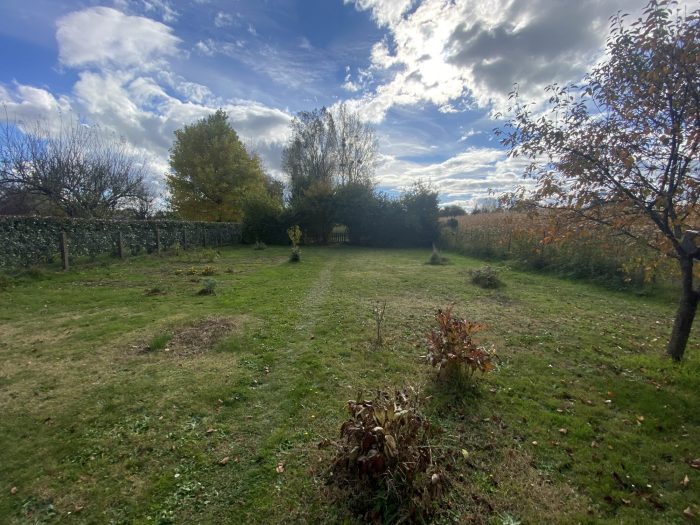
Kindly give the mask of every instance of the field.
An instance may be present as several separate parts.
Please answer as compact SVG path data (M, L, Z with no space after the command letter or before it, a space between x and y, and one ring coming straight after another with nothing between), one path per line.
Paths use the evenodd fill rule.
M489 291L472 285L465 272L484 263L450 253L447 266L426 266L430 251L303 247L301 263L287 263L289 249L236 247L217 254L210 251L78 265L69 274L46 268L6 279L0 297L0 523L352 523L355 518L325 481L333 450L316 446L321 440L337 438L347 402L358 392L412 385L426 393L425 412L443 430L434 446L459 452L439 523L689 523L700 519L700 472L693 463L700 455L700 339L695 331L681 366L662 357L675 308L671 299L610 291L592 285L498 267L504 287ZM495 347L499 356L497 369L462 389L435 383L436 372L420 360L436 309L453 303L458 315L487 324L480 340ZM386 300L385 344L374 346L373 306ZM215 295L200 295L207 266L216 281Z

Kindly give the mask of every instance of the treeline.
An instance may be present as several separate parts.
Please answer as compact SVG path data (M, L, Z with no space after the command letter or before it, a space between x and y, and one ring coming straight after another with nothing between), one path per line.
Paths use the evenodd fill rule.
M374 177L377 160L377 141L374 129L342 104L332 110L324 108L300 113L292 120L290 138L282 153L282 167L287 177L286 185L267 175L258 156L246 150L222 109L177 132L170 159L171 173L167 178L171 210L179 217L192 220L217 220L242 221L243 242L288 243L286 232L291 225L299 225L303 233L303 242L325 244L335 227L340 225L347 230L349 241L355 244L379 246L427 246L436 240L438 233L438 195L425 184L417 183L394 198L376 190Z
M0 131L0 215L25 215L76 218L134 220L158 219L242 223L244 242L287 243L286 231L291 226L300 225L305 243L327 243L332 229L342 227L351 243L380 246L427 246L437 238L438 195L420 182L396 197L377 191L374 177L378 156L375 130L342 104L330 110L325 108L299 113L290 123L290 138L283 151L281 162L287 180L281 181L268 174L259 156L245 147L224 111L220 110L176 131L169 158L170 171L166 176L167 193L159 206L153 206L156 199L147 182L148 162L124 141L76 120L45 121L34 124L5 120Z

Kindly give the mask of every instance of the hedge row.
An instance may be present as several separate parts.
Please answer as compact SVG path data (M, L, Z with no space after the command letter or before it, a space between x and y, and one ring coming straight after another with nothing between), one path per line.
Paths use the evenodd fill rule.
M95 257L101 254L117 254L120 232L124 254L152 253L158 250L158 240L160 240L160 249L165 250L178 244L183 248L198 246L215 246L237 244L241 239L240 225L236 223L223 223L168 221L127 221L8 216L0 218L0 268L13 268L60 260L60 239L63 232L67 236L70 257Z

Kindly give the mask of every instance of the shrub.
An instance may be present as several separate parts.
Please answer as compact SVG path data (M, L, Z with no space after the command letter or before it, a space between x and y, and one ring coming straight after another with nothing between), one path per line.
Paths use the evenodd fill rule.
M265 250L266 248L267 247L265 243L261 241L256 241L254 245L254 250Z
M433 243L433 250L428 262L429 264L434 265L440 265L447 264L448 259L442 256L436 246Z
M300 262L300 251L298 246L293 248L292 249L289 260L291 262Z
M481 287L489 289L498 288L503 285L502 281L499 279L497 270L490 266L486 266L481 268L469 270L468 272L472 283Z
M216 279L205 279L203 282L203 287L198 293L198 295L215 295L215 290L217 283Z
M361 400L361 393L356 400L348 401L350 419L343 423L340 430L340 440L335 443L338 452L332 464L330 482L346 490L352 510L361 514L366 521L375 521L380 517L382 522L421 521L428 519L433 512L446 483L446 477L435 464L429 440L434 430L427 419L419 413L416 393L412 390L400 390L393 396L381 391L371 400Z
M216 274L216 268L212 266L206 266L201 270L201 275L206 276L211 276Z
M473 339L473 335L483 329L484 325L452 317L452 306L444 310L438 309L436 315L438 329L431 331L428 335L429 350L426 359L430 365L439 369L438 377L442 379L459 377L465 369L470 379L477 369L484 373L493 369L492 354L482 347Z

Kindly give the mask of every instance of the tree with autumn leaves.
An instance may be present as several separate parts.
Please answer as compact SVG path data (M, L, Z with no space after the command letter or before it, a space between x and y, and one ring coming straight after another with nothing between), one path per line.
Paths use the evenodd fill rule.
M212 114L175 132L175 140L170 151L170 162L171 172L166 178L170 194L171 209L180 217L192 220L217 221L241 221L246 205L252 198L273 198L274 191L267 191L271 183L266 177L259 157L248 152L229 122L226 112L221 109Z
M694 262L700 255L700 217L697 210L700 186L700 9L689 12L677 8L672 0L653 0L647 5L641 18L629 24L621 13L613 17L605 57L580 84L547 87L549 98L545 108L523 102L517 91L512 92L507 124L498 132L513 157L530 159L525 174L536 181L535 190L525 196L544 206L563 211L572 218L607 225L623 235L638 239L678 262L682 287L680 302L666 352L675 360L682 360L700 298L700 286L694 273Z

